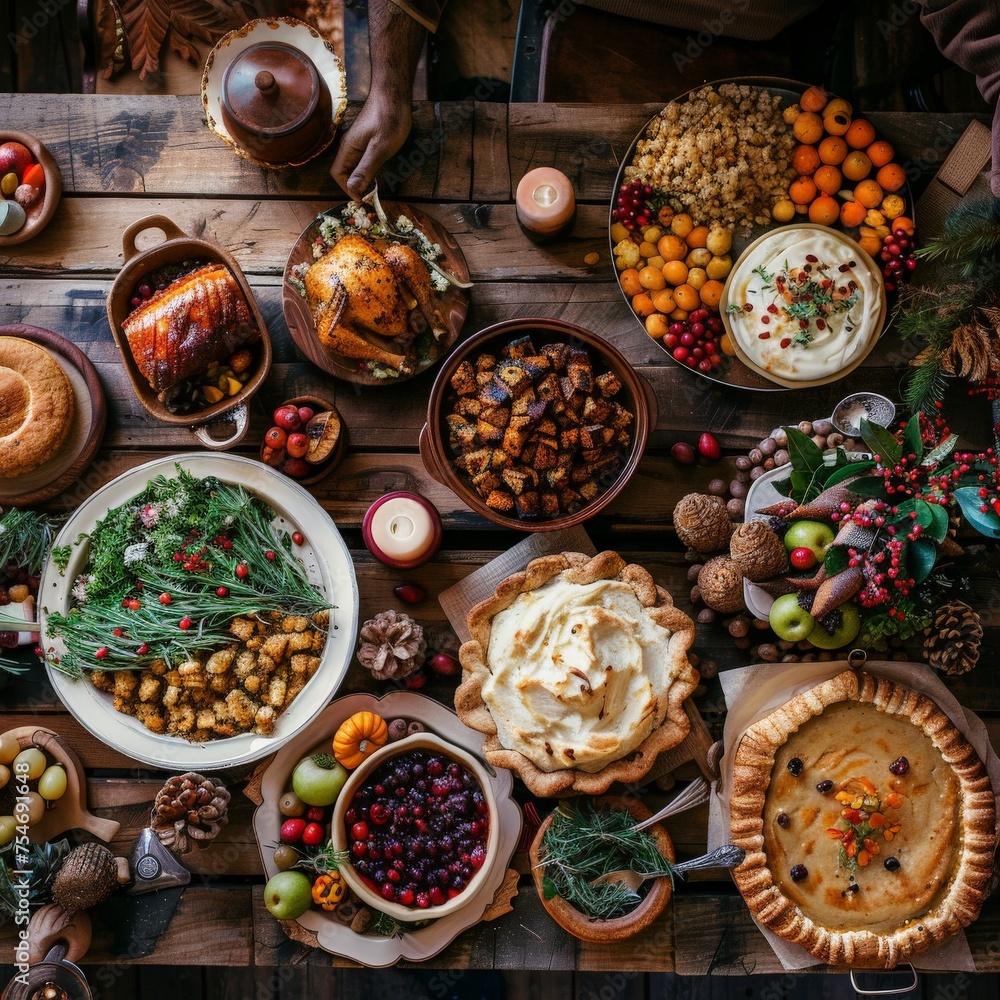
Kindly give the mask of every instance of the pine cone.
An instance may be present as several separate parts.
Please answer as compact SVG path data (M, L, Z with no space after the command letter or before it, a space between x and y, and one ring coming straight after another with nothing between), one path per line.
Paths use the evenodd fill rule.
M932 667L948 675L961 675L973 669L979 659L981 642L983 637L983 627L978 613L968 605L959 601L946 603L936 610L931 626L925 630L923 649L925 658Z
M231 794L223 785L196 773L188 773L170 778L159 792L154 803L151 826L163 844L178 855L186 853L194 846L204 846L215 837L228 822L227 812Z
M400 679L416 671L423 665L427 646L422 627L404 613L393 610L387 610L366 621L359 633L360 644L357 655L360 662L379 680Z

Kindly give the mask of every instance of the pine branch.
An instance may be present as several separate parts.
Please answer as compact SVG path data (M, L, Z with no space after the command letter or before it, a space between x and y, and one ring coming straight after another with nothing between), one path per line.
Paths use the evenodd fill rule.
M922 412L930 416L936 412L935 403L943 399L947 386L947 378L942 365L942 354L939 348L930 347L921 354L923 360L912 371L903 390L903 401L909 413L914 414Z
M993 199L958 205L947 217L942 235L915 251L915 255L926 260L942 260L956 266L961 277L966 278L971 276L984 258L993 255L1000 247L1000 219L996 216Z

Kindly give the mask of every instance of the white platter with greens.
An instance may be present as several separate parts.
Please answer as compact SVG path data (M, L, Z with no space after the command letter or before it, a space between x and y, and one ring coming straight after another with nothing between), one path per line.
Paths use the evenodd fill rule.
M106 744L139 761L159 767L202 769L241 766L271 754L315 719L339 687L351 661L358 620L358 592L351 555L333 521L305 489L261 463L233 455L196 453L159 459L126 472L88 498L69 519L56 538L40 582L38 607L49 677L61 701L83 726ZM140 669L162 656L173 666L187 652L219 648L234 639L225 631L233 617L258 611L307 616L329 607L327 637L312 677L277 717L270 735L248 732L196 742L148 729L135 717L116 711L111 692L99 690L82 674L88 670ZM220 518L231 545L214 545ZM198 544L190 543L191 529L198 531ZM160 593L171 594L168 604L160 601Z

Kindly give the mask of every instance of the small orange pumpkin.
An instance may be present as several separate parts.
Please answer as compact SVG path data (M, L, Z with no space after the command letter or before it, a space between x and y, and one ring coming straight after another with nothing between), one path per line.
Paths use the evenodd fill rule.
M335 758L347 769L353 769L360 765L366 758L388 742L388 727L384 719L373 712L361 711L349 717L338 729L333 740L333 750Z

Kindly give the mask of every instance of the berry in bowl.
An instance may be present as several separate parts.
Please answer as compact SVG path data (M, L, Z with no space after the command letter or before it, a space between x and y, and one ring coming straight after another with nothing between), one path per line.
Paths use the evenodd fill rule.
M340 874L347 884L366 904L403 922L441 918L465 905L476 895L497 855L496 803L485 768L476 758L426 731L390 744L367 757L352 774L336 802L331 833L334 850L348 853L348 861L340 865Z

